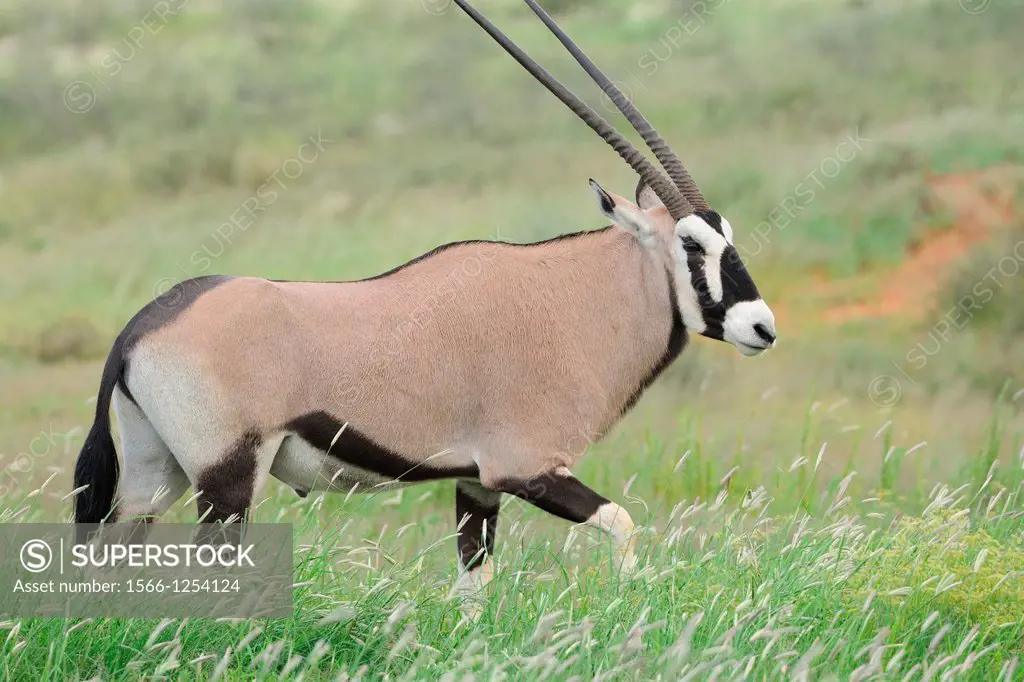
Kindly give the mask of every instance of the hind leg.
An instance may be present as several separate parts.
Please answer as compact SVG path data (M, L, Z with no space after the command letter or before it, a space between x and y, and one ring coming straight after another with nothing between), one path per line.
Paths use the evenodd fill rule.
M187 489L189 481L181 467L144 413L119 388L115 388L112 399L118 427L124 464L120 473L114 507L106 521L114 524L106 535L107 541L128 542L142 542L148 534L149 524L163 514ZM79 542L85 542L94 533L81 528L76 534Z
M112 400L117 420L124 463L119 482L118 499L115 515L118 519L151 522L166 512L187 490L189 483L188 478L168 447L161 438L143 412L117 388L114 392Z
M255 496L262 488L269 474L270 466L285 434L260 427L260 417L247 408L246 400L233 400L212 376L191 365L191 361L160 349L143 345L134 351L128 382L130 388L194 489L200 519L205 524L245 519Z

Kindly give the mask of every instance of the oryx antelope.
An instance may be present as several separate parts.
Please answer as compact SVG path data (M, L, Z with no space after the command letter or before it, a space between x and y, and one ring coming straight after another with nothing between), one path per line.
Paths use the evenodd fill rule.
M775 320L735 250L730 223L709 208L696 184L657 132L533 0L525 1L633 124L668 173L668 178L612 127L463 0L455 2L528 71L606 141L639 175L635 204L590 182L609 227L529 244L477 241L448 244L376 277L342 282L272 281L250 277L207 276L180 283L136 313L116 339L103 370L94 422L75 467L77 523L158 517L192 485L206 521L241 520L271 475L303 495L320 490L363 490L440 479L455 479L462 586L475 589L488 580L501 494L515 495L558 517L608 532L625 566L632 564L632 523L627 512L569 473L584 448L568 446L584 432L590 441L606 432L685 347L690 332L733 343L743 355L755 355L775 345ZM119 426L123 467L121 479L107 412L112 401Z

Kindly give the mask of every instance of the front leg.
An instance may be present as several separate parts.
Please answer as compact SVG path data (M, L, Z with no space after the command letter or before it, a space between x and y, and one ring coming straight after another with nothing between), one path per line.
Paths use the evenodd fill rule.
M627 511L594 491L576 478L564 467L559 467L549 473L533 476L526 479L502 478L492 482L491 488L520 498L549 513L572 522L595 527L608 534L613 541L619 563L624 571L630 571L635 567L633 523Z
M491 558L493 554L501 496L500 492L489 490L476 481L461 480L456 483L456 519L459 529L457 542L461 572L452 592L464 601L464 611L473 618L480 614L479 601L483 589L492 578L493 568Z

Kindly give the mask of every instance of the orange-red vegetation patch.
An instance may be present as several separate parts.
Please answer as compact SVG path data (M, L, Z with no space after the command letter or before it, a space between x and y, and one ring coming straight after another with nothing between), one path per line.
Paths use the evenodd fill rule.
M1016 208L1015 176L1006 169L997 168L979 172L927 176L926 183L931 195L926 201L933 208L944 207L956 218L950 228L931 231L919 242L911 246L903 262L894 270L885 275L874 294L852 303L831 307L824 312L824 320L837 323L860 319L901 315L915 317L927 311L945 276L956 261L964 256L975 246L989 238L995 231L1011 223L1018 214ZM828 282L833 286L842 287L842 282Z

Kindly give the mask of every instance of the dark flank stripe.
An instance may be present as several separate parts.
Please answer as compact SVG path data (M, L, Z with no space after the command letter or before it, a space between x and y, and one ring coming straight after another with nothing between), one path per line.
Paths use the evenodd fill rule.
M416 482L450 478L478 478L479 472L476 465L449 467L443 466L443 456L425 463L418 463L377 443L349 424L335 443L331 444L345 423L325 411L316 411L295 418L286 423L283 428L296 434L312 446L343 462L394 480Z

